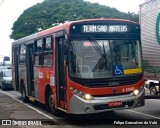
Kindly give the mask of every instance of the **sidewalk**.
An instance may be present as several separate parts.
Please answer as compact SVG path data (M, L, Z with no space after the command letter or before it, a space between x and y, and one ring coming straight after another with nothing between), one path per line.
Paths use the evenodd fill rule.
M27 121L27 124L30 121L35 121L40 122L44 120L51 120L42 114L36 111L26 106L23 102L21 104L19 101L15 100L16 98L17 97L22 95L14 91L8 92L10 91L5 92L5 91L0 90L0 124L2 124L4 120L11 120L12 124L13 125L13 120L17 121L18 120L22 121ZM19 126L4 126L0 125L0 128L6 128L15 127L29 128L33 126L31 125L32 126L17 125ZM49 125L46 123L47 125L40 126L42 125L35 126L38 128L52 128L56 126ZM9 97L8 95L9 93Z

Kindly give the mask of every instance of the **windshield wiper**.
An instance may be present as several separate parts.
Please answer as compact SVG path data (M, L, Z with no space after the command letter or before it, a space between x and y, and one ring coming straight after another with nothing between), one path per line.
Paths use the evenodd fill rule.
M93 46L96 50L101 56L102 58L104 55L103 51L101 47L94 38L90 36L89 39L89 40L92 44Z
M101 56L103 59L104 57L105 63L105 69L107 69L107 61L105 49L104 44L103 42L103 50L102 48L93 37L92 38L90 35L89 40L92 44L93 46ZM100 58L100 60L101 60L101 59Z

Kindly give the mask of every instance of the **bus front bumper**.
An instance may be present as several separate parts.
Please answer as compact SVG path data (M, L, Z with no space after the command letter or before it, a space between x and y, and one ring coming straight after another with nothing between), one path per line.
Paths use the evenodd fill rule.
M69 113L74 114L88 114L102 112L109 111L113 110L122 109L134 108L144 106L145 94L145 90L143 89L140 94L139 94L136 96L131 96L131 94L118 96L99 97L94 97L94 99L92 100L85 100L81 98L74 94L70 101L70 109ZM108 106L110 105L108 104L112 102L121 102L122 104L118 106Z

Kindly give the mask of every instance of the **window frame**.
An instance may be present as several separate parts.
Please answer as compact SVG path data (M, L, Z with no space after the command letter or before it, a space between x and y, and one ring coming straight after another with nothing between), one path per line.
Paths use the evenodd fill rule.
M54 54L53 48L54 50L53 46L54 48L53 43L53 35L47 35L49 36L41 37L35 40L34 47L34 52L35 50L34 55L34 66L43 67L50 67L48 68L53 67L54 63L54 58L53 60ZM44 63L45 57L45 55L50 55L48 54L52 54L52 64L50 65L48 65ZM51 50L46 50L46 38L50 38L49 37L51 38L51 43L50 41L51 46ZM40 40L42 40L42 51L37 51L37 42ZM38 56L39 57L38 64L36 64L36 56Z
M26 46L25 43L23 43L19 45L19 65L26 65ZM25 48L25 50L24 48L25 52L22 53L22 47ZM23 59L24 62L23 63L21 57L24 57L24 61Z
M43 66L43 55L44 43L43 38L38 38L40 39L36 39L34 43L34 66ZM42 42L42 50L41 51L37 51L37 42L41 40ZM38 64L36 64L36 56L38 56L39 57ZM41 61L42 61L40 64L40 56L42 56Z
M51 35L44 37L44 45L43 58L43 66L46 67L53 67L54 63L54 50L53 52L54 48L54 44L53 46L54 43L53 36ZM50 65L44 64L44 61L45 55L49 55L50 53L52 56L52 64ZM50 37L51 39L50 45L51 43L51 49L50 50L46 50L46 39Z

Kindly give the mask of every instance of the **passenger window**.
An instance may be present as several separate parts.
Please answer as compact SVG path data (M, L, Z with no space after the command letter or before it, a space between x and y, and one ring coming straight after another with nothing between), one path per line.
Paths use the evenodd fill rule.
M51 37L47 37L45 41L45 51L53 50L52 49L52 38Z
M51 67L53 62L53 57L52 59L53 55L52 53L45 53L44 56L44 66Z
M20 58L18 59L20 59L19 63L21 64L25 64L25 62L26 56L25 58L26 54L26 47L23 43L20 47Z
M42 53L40 54L35 53L35 65L39 66L37 65L43 65L43 57Z
M43 50L43 43L42 39L41 39L37 41L36 46L36 52L42 52Z
M51 37L46 37L45 40L45 48L43 53L44 55L44 65L42 66L51 67L52 67L53 63L53 50L52 37L50 36Z
M35 42L35 63L33 63L37 66L52 67L53 63L53 49L52 51L53 47L52 42L52 38L53 37L50 36L46 37L42 39L40 39Z
M35 63L34 64L38 66L42 66L43 64L43 41L44 40L41 39L37 40L35 44L36 44L35 47Z

